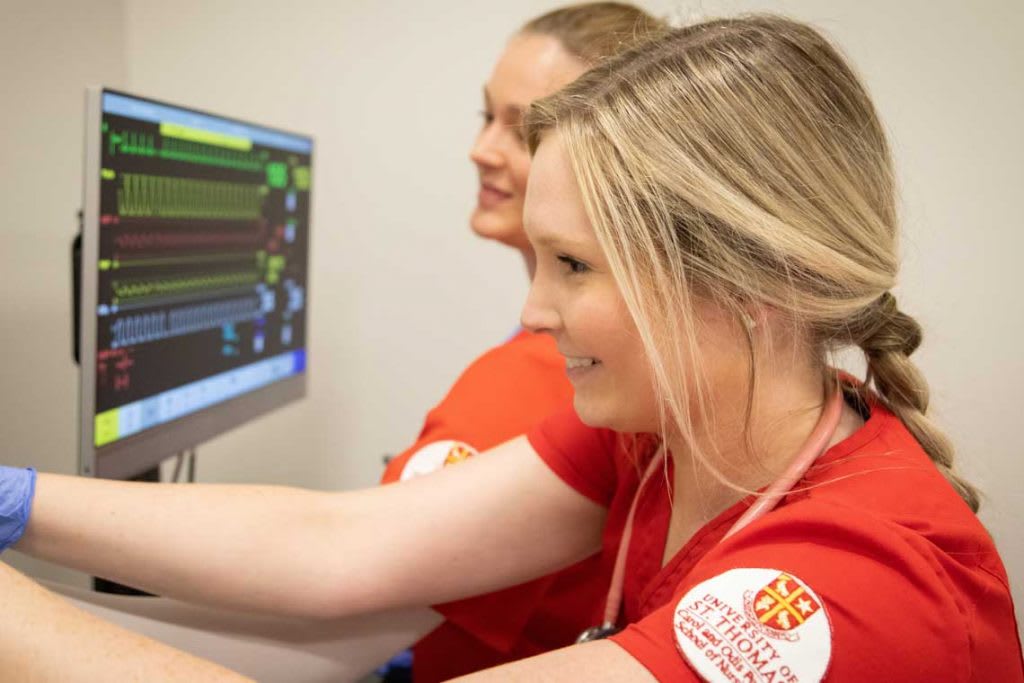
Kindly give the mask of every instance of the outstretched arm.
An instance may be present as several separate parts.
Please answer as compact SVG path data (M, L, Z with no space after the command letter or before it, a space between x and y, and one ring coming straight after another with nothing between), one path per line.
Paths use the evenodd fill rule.
M490 456L478 458L425 479L361 491L327 493L277 487L137 484L40 475L28 527L16 550L166 596L216 606L290 616L328 618L389 608L439 603L511 585L573 563L598 549L605 510L566 485L548 469L522 436L495 449Z
M442 621L442 616L427 608L395 610L332 620L314 620L262 616L215 609L163 598L104 594L66 585L43 582L43 586L85 612L129 630L265 683L298 683L314 681L352 681L364 678L366 674L431 631Z
M657 679L646 668L619 646L607 639L571 646L455 679L454 683L518 683L557 682L569 680L587 681L593 683L656 683ZM681 683L696 683L697 678L683 671L677 681Z
M4 606L4 614L0 622L0 667L4 680L31 681L71 681L78 683L117 681L194 681L236 683L251 680L220 667L103 621L77 609L0 562L0 593Z

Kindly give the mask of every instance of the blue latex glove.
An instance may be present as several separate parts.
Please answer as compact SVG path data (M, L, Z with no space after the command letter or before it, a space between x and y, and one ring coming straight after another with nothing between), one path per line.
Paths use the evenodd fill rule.
M0 466L0 552L17 542L25 531L35 490L36 472L33 468L23 469Z

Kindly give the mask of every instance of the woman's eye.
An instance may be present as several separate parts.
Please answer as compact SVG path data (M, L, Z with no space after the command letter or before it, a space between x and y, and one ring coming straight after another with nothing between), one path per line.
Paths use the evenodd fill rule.
M517 142L521 148L526 149L528 146L528 141L526 137L526 131L525 127L521 124L518 125L513 128L513 133Z
M487 110L481 110L479 113L482 119L485 126L490 125L494 120L494 114Z
M586 272L590 268L584 263L567 255L561 255L557 257L557 260L566 265L569 271L573 274L580 274Z

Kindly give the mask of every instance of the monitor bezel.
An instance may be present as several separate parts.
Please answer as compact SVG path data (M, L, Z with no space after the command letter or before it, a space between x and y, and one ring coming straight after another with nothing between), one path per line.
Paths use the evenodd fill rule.
M86 89L81 269L79 342L80 346L79 445L79 475L112 479L127 479L151 469L167 458L194 448L200 444L280 407L305 397L307 390L309 335L308 280L305 306L306 364L300 373L169 422L99 447L94 444L95 415L98 270L87 265L97 263L99 244L100 173L102 137L101 132L103 95L111 93L308 139L311 145L310 160L312 165L314 141L310 136L113 89L96 86ZM307 236L307 250L312 241Z

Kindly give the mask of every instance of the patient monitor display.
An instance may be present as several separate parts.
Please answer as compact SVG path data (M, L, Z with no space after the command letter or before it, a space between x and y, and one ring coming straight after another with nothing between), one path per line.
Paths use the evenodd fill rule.
M161 460L304 393L308 248L312 142L310 138L111 91L90 91L87 112L84 220L81 263L82 471L86 475L129 477Z

